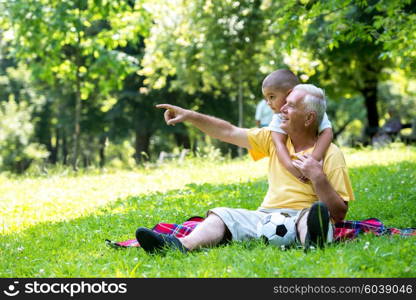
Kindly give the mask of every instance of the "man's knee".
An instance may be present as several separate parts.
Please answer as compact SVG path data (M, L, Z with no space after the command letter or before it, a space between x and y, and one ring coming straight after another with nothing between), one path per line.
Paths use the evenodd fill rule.
M224 221L216 214L214 212L210 211L205 221L216 230L219 235L220 240L219 241L221 244L229 242L232 238L230 230L227 227Z
M216 214L214 212L210 211L205 221L216 225L220 228L226 228L224 221Z

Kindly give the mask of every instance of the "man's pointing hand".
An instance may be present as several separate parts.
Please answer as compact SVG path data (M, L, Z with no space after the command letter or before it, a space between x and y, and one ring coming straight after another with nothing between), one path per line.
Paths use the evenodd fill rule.
M168 125L173 125L186 121L187 118L190 112L190 111L181 108L177 106L175 106L168 104L159 104L155 106L158 108L165 109L164 117L167 124Z

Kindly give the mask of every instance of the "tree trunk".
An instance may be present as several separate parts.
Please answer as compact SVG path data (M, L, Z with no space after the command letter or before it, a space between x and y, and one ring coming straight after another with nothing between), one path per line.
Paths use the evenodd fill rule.
M238 70L238 127L242 128L243 126L243 90L242 83L241 72L242 71ZM240 156L240 158L243 154L243 150L240 146L238 149L238 156Z
M85 168L89 167L89 162L88 155L84 154L81 155L81 156L83 163L83 167Z
M379 130L379 116L377 106L378 97L377 96L377 87L378 81L375 79L366 82L365 87L360 91L364 97L365 101L365 105L367 113L367 125L365 129L364 136L365 141L369 142Z
M73 146L73 157L72 166L75 171L77 170L77 161L79 152L79 148L80 140L79 142L80 134L80 122L81 108L80 87L79 69L77 66L77 72L76 70L77 75L76 92L75 116L74 123Z
M59 133L60 135L60 130L58 129L55 130L56 133L55 142L56 140L55 145L52 145L51 152L49 159L50 163L55 164L57 163L58 159L58 154L60 143L60 138Z
M105 166L106 160L105 154L105 150L107 138L107 136L105 135L101 137L99 143L99 162L100 168L103 168Z
M49 163L53 163L54 158L54 147L52 143L53 131L51 123L52 115L51 102L47 101L44 106L42 111L39 116L39 120L38 127L37 132L38 130L37 136L40 143L46 146L46 148L49 154L48 159L47 159Z
M76 78L75 102L75 116L74 120L73 149L73 157L72 166L75 171L77 170L77 160L79 152L80 139L80 135L81 129L80 130L81 109L81 80L80 76L81 58L81 30L82 24L79 24L80 27L77 28L77 43L78 43L75 54ZM79 23L81 21L80 14L80 10L78 10Z
M68 165L68 145L66 131L65 129L62 129L62 161L64 165Z
M190 149L191 147L191 143L189 137L190 136L186 133L174 133L174 136L178 147L182 147L186 149Z
M49 153L49 155L47 159L48 162L53 164L55 151L54 146L52 144L52 136L49 136L48 141L46 143L42 143L45 144L46 148Z
M147 132L144 132L143 129L136 129L135 136L135 159L137 164L139 164L143 162L144 161L149 159L149 149L151 134Z

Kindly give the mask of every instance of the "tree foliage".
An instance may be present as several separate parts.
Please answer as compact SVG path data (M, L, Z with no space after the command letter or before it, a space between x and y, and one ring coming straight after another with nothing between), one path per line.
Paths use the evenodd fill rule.
M261 81L268 69L261 66L271 49L267 27L270 22L270 16L262 6L262 1L257 0L235 1L185 1L179 0L170 3L168 7L162 1L154 4L153 12L157 20L146 43L146 52L143 62L142 74L148 78L144 81L152 87L159 88L165 85L168 77L173 77L172 88L182 90L190 94L201 93L211 93L215 96L226 95L235 101L238 97L253 100L259 94ZM166 10L170 10L170 14L166 14ZM237 111L237 102L234 107ZM264 44L269 44L268 49Z
M261 98L261 82L268 73L278 68L289 67L305 82L315 83L325 89L330 100L328 108L337 137L346 129L354 140L362 129L366 139L375 134L392 107L405 110L402 115L408 123L414 118L416 107L414 97L416 93L415 74L416 0L285 0L281 1L261 0L127 0L15 0L0 3L0 100L14 109L16 116L25 111L26 121L33 125L25 134L32 143L37 143L47 150L49 163L77 164L77 156L81 157L85 167L94 162L104 167L106 160L105 149L110 143L113 154L118 143L121 149L135 149L134 159L137 163L175 147L195 148L204 141L194 129L185 125L165 127L160 112L153 107L155 103L167 102L218 116L240 126L251 126L255 104ZM236 150L224 147L223 152Z
M290 50L295 47L308 53L316 67L310 70L310 62L306 62L306 68L301 67L300 71L305 73L307 79L325 88L332 100L348 101L352 105L359 104L358 98L362 97L366 113L365 122L364 141L378 132L380 117L380 107L379 100L384 98L379 94L380 86L390 78L391 68L404 68L409 76L414 76L414 71L410 68L414 63L415 46L408 37L414 36L413 26L409 24L414 18L414 1L337 1L306 1L292 2L293 6L280 7L275 9L276 13L285 16L275 27L280 27L287 22L297 29L294 35L287 39ZM403 44L398 47L397 41ZM299 66L298 60L295 65Z
M94 108L106 111L117 101L111 94L114 90L121 89L123 80L128 74L138 69L138 62L136 58L118 50L129 42L136 42L139 36L146 34L148 18L145 11L138 2L136 4L123 1L89 0L88 1L74 0L64 1L44 0L42 1L15 1L8 3L7 7L10 27L8 29L13 38L10 39L16 57L27 62L34 77L43 82L54 90L62 92L60 96L73 102L74 125L73 138L73 164L75 169L79 148L80 132L80 126L82 119L82 101L90 100L101 103Z
M32 115L31 117L32 109L23 102L19 104L12 100L0 103L0 146L0 169L15 171L22 174L30 165L33 160L38 160L44 158L47 154L43 146L37 143L33 142L34 127L31 121Z

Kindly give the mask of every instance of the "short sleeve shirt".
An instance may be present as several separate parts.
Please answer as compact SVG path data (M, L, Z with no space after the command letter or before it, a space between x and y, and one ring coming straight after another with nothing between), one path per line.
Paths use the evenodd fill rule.
M278 160L276 153L276 149L272 141L271 135L271 131L266 128L256 128L247 130L249 142L251 147L249 153L255 161L265 157L269 157L268 172L268 191L261 205L262 208L280 208L301 209L310 207L318 198L313 188L311 183L303 183L290 173ZM337 145L331 144L327 151L323 161L323 170L327 177L331 185L344 201L354 200L354 196L344 157ZM292 159L296 159L296 154L312 154L313 148L296 153L289 137L288 137L286 146Z
M264 99L260 102L259 102L256 108L255 120L259 121L262 126L267 125L270 123L273 115L273 111L271 109L267 104L267 103Z

